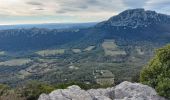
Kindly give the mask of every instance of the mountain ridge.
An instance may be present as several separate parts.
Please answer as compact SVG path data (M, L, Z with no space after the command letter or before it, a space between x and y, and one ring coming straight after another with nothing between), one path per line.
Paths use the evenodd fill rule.
M116 39L124 39L137 41L141 41L145 40L150 41L154 41L161 42L168 41L169 37L170 30L168 26L170 25L170 19L168 15L159 14L154 11L146 11L143 9L130 9L132 10L127 10L117 15L112 17L107 21L102 22L96 25L89 28L85 28L65 29L60 30L54 29L53 30L36 28L26 29L1 30L0 33L0 45L1 45L0 49L5 50L9 50L14 48L19 49L44 49L52 47L58 47L62 45L68 44L68 43L73 45L73 43L83 44L83 45L88 42L93 44L97 44L105 39L109 38Z
M169 25L170 21L170 16L168 15L157 13L156 11L146 10L142 8L137 8L139 9L129 9L122 12L117 15L110 18L106 21L99 23L97 26L103 27L105 25L113 27L128 27L132 28L143 27L147 27L151 25L164 23L168 23Z

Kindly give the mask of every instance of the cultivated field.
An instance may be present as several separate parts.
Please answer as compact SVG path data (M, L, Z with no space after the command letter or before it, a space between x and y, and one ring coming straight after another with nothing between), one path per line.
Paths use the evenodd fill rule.
M4 51L0 51L0 56L5 55L5 52Z
M86 48L85 47L84 51L90 51L94 49L96 47L94 46L90 46Z
M24 59L26 58L22 59L14 59L2 62L0 62L0 66L20 66L30 63L32 61L29 59Z
M114 40L105 40L102 44L102 46L104 50L106 56L113 56L122 55L126 55L126 52L122 50L119 49Z
M77 53L81 53L81 49L72 49L72 52Z
M51 56L55 55L64 54L65 53L65 49L55 49L53 50L44 50L36 52L36 54L40 55L41 56Z

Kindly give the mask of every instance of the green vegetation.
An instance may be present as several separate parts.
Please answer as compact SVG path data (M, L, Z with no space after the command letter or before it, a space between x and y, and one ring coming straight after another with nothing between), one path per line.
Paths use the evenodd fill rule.
M20 97L19 93L18 95L17 92L15 90L6 85L2 84L0 84L0 100L27 100L23 97Z
M9 86L2 84L0 84L0 96L1 96L6 93L7 93L8 89L9 91Z
M25 85L16 89L16 92L22 96L20 97L25 97L26 99L27 100L37 100L40 94L45 93L49 93L54 90L56 89L52 86L48 84L41 82L35 81L31 81L29 82Z
M168 45L162 48L157 50L156 55L154 57L149 63L142 71L140 76L140 80L141 82L150 86L156 89L157 91L160 95L170 99L170 45Z
M98 88L103 87L97 84L91 84L79 82L74 81L70 81L70 82L58 84L53 86L57 89L66 89L68 86L77 85L82 89L89 90L87 89Z
M46 93L47 94L53 91L53 90L60 89L65 89L70 86L75 85L81 86L79 87L86 90L93 88L101 88L101 87L105 88L105 87L95 84L84 83L80 82L72 81L66 83L56 84L51 85L49 84L38 81L28 81L28 82L15 88L11 88L8 86L1 84L0 85L0 100L37 100L39 96L43 93ZM106 87L108 87L107 85Z

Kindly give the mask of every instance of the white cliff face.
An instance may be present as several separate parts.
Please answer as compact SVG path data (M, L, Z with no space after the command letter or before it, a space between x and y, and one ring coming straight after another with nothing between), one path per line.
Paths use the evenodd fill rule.
M138 83L123 82L115 87L104 89L91 89L86 91L81 89L80 87L74 85L69 87L66 89L59 89L54 91L49 94L41 94L38 100L167 100L157 95L156 91L152 88L146 85L145 85Z

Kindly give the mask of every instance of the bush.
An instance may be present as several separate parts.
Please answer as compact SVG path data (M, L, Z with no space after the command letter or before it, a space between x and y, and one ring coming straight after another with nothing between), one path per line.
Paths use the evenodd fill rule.
M63 83L55 85L55 88L58 89L65 89L70 86L74 85L78 85L81 89L83 89L87 90L93 88L98 88L102 86L95 84L87 84L80 82L70 81L72 82Z
M6 85L2 84L0 84L0 96L5 95L3 94L8 94L9 89L10 87Z
M28 83L21 88L20 88L17 90L15 90L19 93L17 94L21 94L21 97L25 97L26 99L27 100L37 100L40 94L41 95L43 93L49 93L54 90L56 89L52 86L41 82L36 81L32 81Z
M145 66L141 72L140 77L140 81L144 84L146 84L156 89L156 90L159 94L160 95L170 99L170 45L168 45L164 47L160 49L159 48L156 52L156 55L154 57L149 63L146 67Z
M131 79L131 82L139 82L140 80L140 73L138 72L134 74Z

